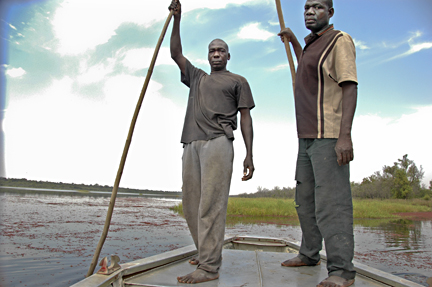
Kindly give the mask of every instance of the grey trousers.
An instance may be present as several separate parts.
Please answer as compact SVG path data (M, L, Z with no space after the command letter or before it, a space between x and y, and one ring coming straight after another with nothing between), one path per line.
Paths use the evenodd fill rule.
M335 275L349 280L354 278L356 273L352 263L354 252L353 219L353 211L351 191L349 177L349 165L339 166L337 162L337 157L334 149L338 139L299 139L299 150L296 171L296 197L297 211L302 231L302 240L299 257L303 261L308 264L316 264L320 259L319 253L322 248L322 242L324 238L327 256L327 267L329 276Z
M183 155L183 188L182 186L183 196L182 201L184 214L193 239L198 251L199 261L197 268L214 273L218 272L221 265L221 255L225 232L226 213L230 186L232 174L234 153L233 146L233 142L225 136L223 136L207 141L195 141L189 144L185 145Z

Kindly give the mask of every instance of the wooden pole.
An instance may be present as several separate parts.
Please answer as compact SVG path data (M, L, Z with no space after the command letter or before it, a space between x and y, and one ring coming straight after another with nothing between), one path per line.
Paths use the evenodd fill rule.
M116 196L126 160L127 154L130 146L133 133L139 112L151 77L158 53L167 29L171 19L174 12L175 11L171 10L169 15L167 18L156 46L151 63L148 69L147 75L138 101L136 107L130 126L129 132L127 137L122 156L115 181L109 206L103 231L87 274L87 277L92 275L98 260L102 247L107 236L115 203Z
M293 58L289 44L289 43L285 37L284 38L284 43L289 63L292 78L293 92L295 91L295 77L296 73ZM282 11L280 0L275 0L281 30L285 29L285 24Z

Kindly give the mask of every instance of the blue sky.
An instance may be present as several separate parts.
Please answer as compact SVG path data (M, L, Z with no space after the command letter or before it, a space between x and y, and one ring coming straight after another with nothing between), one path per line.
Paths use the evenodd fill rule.
M7 81L4 102L5 164L7 177L77 183L113 185L132 116L158 39L167 16L170 1L104 0L71 1L54 0L40 1L6 1L7 7L1 14L2 41L7 44L6 62L2 63ZM432 2L428 0L364 0L360 1L334 0L335 15L332 19L335 28L349 33L356 43L359 86L358 104L353 127L355 158L351 165L351 180L358 182L406 154L425 170L425 184L432 180L432 153L429 149L432 102L430 83L432 76L432 28L430 17ZM256 191L258 187L295 186L294 175L297 147L291 78L284 46L276 35L280 30L274 0L224 0L218 1L184 0L181 32L184 54L195 65L209 72L207 45L213 38L222 38L229 44L231 56L227 69L248 78L257 107L252 111L254 125L254 160L256 171L251 182L241 182L245 150L240 131L236 131L234 169L231 194ZM180 138L189 89L181 84L179 70L169 56L170 25L161 49L138 120L122 179L121 186L146 189L181 190L181 149ZM303 0L281 0L286 24L302 40L308 33L303 21Z

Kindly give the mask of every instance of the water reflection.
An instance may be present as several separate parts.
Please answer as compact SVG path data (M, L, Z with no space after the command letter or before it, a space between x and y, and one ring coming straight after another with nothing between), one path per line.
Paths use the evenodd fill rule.
M428 244L428 239L432 238L432 221L405 219L358 219L354 220L354 229L355 233L364 233L369 232L378 236L379 239L373 241L372 246L377 246L383 244L384 249L388 251L395 251L402 250L414 252L425 250ZM238 216L228 216L226 223L228 228L238 225L252 225L271 224L277 227L292 226L299 226L299 222L297 218L293 217L260 217Z
M432 220L420 220L401 218L402 219L384 220L355 220L355 260L359 261L372 267L391 273L409 280L414 281L422 285L427 286L426 281L428 277L432 277L432 236Z
M372 231L377 231L381 233L383 237L383 241L388 249L399 250L419 250L424 249L424 238L427 237L432 238L432 233L431 229L426 227L432 221L422 221L407 219L397 219L395 220L356 220L354 225L359 225Z
M50 189L44 188L36 188L14 187L6 187L0 186L0 193L8 193L8 192L16 194L27 194L32 195L36 194L40 195L47 194L45 195L72 196L78 196L105 197L110 197L112 193L111 191L77 190ZM177 199L182 198L180 193L163 193L139 193L125 192L119 191L117 193L117 197L143 197L154 198Z
M404 219L397 219L399 220L394 220L385 225L381 227L384 232L384 236L386 237L386 242L388 245L388 247L396 248L397 247L401 247L406 250L412 249L417 250L421 248L422 222Z

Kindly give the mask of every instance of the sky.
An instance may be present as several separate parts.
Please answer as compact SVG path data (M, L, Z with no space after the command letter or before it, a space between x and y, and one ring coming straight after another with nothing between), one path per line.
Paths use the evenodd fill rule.
M1 15L2 48L0 88L3 136L1 149L6 177L67 183L113 185L131 121L156 44L168 15L170 1L130 0L2 0ZM432 175L432 151L428 147L431 141L432 105L430 82L432 78L432 23L430 19L432 4L431 0L334 0L335 15L331 20L336 29L350 33L356 45L358 82L358 102L352 130L355 159L350 165L352 181L358 182L406 155L425 171L424 183L428 188ZM184 55L196 66L208 72L207 47L211 39L222 38L228 43L231 55L227 68L232 72L244 76L250 83L256 106L251 112L254 126L253 156L256 170L251 181L241 182L245 149L240 129L235 132L235 155L231 194L256 192L258 188L293 187L298 144L291 78L285 49L277 34L280 28L274 0L222 0L216 1L182 0L181 35ZM155 190L180 191L182 146L180 139L189 91L180 81L180 72L169 54L169 39L172 27L171 22L159 53L150 83L139 114L120 185L124 187ZM301 41L309 32L303 24L303 0L281 0L286 26L291 28Z

